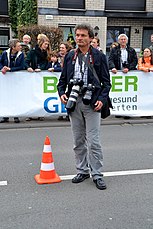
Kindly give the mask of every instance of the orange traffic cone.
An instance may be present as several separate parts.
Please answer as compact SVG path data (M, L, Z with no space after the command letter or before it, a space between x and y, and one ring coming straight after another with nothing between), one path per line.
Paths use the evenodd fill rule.
M42 158L41 166L40 170L40 174L35 175L35 179L38 184L48 184L61 182L61 180L59 176L57 174L55 170L51 147L50 140L48 136L46 136Z

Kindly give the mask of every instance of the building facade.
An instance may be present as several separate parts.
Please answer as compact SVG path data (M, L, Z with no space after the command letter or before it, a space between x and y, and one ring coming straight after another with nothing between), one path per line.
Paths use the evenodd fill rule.
M2 51L8 48L8 42L10 38L10 21L8 13L8 0L0 0L0 7L1 5L0 10L0 55Z
M66 40L68 36L70 29L70 27L72 32L76 24L85 22L89 23L93 26L96 35L100 38L101 44L100 45L104 52L108 51L109 53L109 48L112 42L117 40L117 36L121 33L126 33L129 38L129 44L139 52L141 50L146 47L150 46L150 35L153 34L153 0L127 0L129 1L117 0L114 1L110 0L95 0L94 2L90 0L38 0L38 25L44 25L53 26L62 28L64 35L64 40Z

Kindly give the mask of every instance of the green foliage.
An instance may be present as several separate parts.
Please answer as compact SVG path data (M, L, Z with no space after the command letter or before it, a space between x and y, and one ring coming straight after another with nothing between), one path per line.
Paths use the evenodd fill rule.
M44 34L49 38L52 50L58 50L59 48L60 43L63 39L63 33L61 29L59 28L52 27L46 26L31 25L29 26L22 26L18 27L18 37L21 41L24 34L27 34L31 36L31 43L33 48L37 43L37 38L38 34L44 33L42 34Z
M10 0L10 9L9 14L11 21L12 30L16 33L17 33L18 27L26 25L35 24L37 24L37 0Z
M17 1L15 0L10 0L9 15L11 23L12 30L16 33L17 33Z

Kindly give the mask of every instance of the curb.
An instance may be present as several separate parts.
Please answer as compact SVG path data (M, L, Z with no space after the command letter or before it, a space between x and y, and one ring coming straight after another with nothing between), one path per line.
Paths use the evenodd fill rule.
M45 120L41 121L35 120L29 121L25 121L25 119L21 119L21 122L19 123L15 123L12 121L11 121L8 123L0 123L0 130L13 129L18 129L31 128L35 128L54 127L68 127L70 126L70 122L65 120L59 121L58 121L56 117L48 119L47 117ZM116 118L111 116L106 119L102 120L101 121L101 125L126 125L145 124L149 124L153 123L153 119L141 118L136 117L136 118L133 117L127 120L126 121L123 117L121 118Z

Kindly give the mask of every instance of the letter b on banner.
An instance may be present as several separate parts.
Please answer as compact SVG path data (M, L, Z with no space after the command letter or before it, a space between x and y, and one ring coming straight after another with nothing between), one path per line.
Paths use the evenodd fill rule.
M43 81L44 93L56 93L57 91L57 85L58 79L55 77L43 77Z

